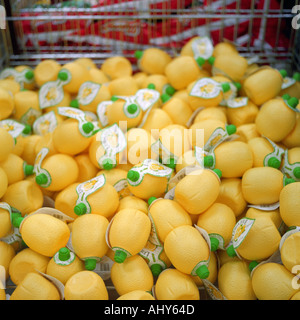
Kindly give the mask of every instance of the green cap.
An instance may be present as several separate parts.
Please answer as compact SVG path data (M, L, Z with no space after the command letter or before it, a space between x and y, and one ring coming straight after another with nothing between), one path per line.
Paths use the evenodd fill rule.
M86 258L84 262L85 264L85 269L91 271L93 271L95 269L97 261L95 260L97 259L89 258L87 260Z
M127 108L128 113L131 114L135 114L137 112L138 108L139 107L135 104L130 104Z
M148 201L149 207L153 201L157 199L157 198L153 196L149 198Z
M37 175L35 179L35 180L38 185L42 185L47 183L48 181L48 176L47 178L46 174L42 173L38 175Z
M170 162L166 164L166 166L172 169L175 169L176 165L176 162L174 158L170 158L169 161Z
M232 124L226 126L226 130L229 135L231 135L235 133L236 133L236 126Z
M82 127L83 131L88 134L89 133L94 129L94 124L91 122L87 122L83 124Z
M129 170L127 174L127 179L131 180L131 181L135 182L139 180L140 175L137 171Z
M155 85L153 83L149 83L151 84L148 84L147 88L150 89L155 89Z
M60 249L58 253L59 259L59 260L63 261L67 261L70 257L70 250L68 248L64 247Z
M293 172L294 176L298 179L300 179L300 167L295 167L297 168L294 168Z
M236 253L234 249L233 245L230 245L226 250L227 253L229 257L235 257L236 255Z
M213 65L215 61L216 58L212 56L208 59L209 64Z
M118 100L119 98L117 96L113 95L111 98L111 102L112 100L113 102Z
M204 159L204 167L211 167L213 164L214 163L213 156L209 155L207 156L205 156Z
M111 170L113 167L113 163L111 159L105 159L104 161L103 159L102 165L104 170Z
M20 216L19 217L13 218L12 223L14 227L19 228L20 225L24 218Z
M217 169L213 169L213 171L219 176L220 180L222 176L222 171L221 170L216 168Z
M119 263L123 263L127 257L127 255L124 251L118 250L116 250L114 257L115 262Z
M287 100L287 103L290 107L295 109L299 103L299 100L295 97L291 97L291 98Z
M201 67L204 65L206 60L204 58L200 57L199 56L196 60L197 64Z
M283 78L287 77L287 71L284 69L282 69L279 71Z
M281 161L279 161L276 157L273 157L269 158L268 162L268 166L277 169L280 167L281 163Z
M77 99L74 99L70 102L70 106L74 108L79 108L79 103Z
M218 239L214 237L210 237L211 247L211 251L215 251L217 250L219 245L219 241Z
M27 177L28 176L33 174L34 167L35 166L31 165L26 164L24 168L24 173Z
M222 83L221 87L222 85L222 89L224 93L229 91L230 89L230 84L228 83Z
M162 268L161 265L157 264L152 264L154 265L151 265L150 269L151 269L153 276L157 276L162 272Z
M251 261L249 264L249 268L250 272L259 264L257 261Z
M293 79L299 82L300 82L300 73L299 72L295 72L293 76Z
M79 216L83 215L87 212L87 208L85 204L84 203L80 203L74 207L74 210L75 214Z
M143 51L139 50L135 51L134 55L136 59L140 59L143 55Z
M32 80L34 77L34 72L32 70L28 70L25 74L25 78L28 80Z
M168 84L166 88L166 94L170 95L168 96L173 96L176 91L174 87Z
M66 81L68 79L68 75L67 72L63 71L59 71L58 75L58 79L62 81Z
M201 265L203 266L198 267L196 271L196 273L199 277L201 279L206 279L209 275L209 271L206 265Z
M166 102L172 97L166 93L165 93L161 95L161 99L164 104Z
M291 183L297 182L293 179L291 178L285 178L284 183L285 186Z
M242 86L240 82L234 82L234 84L238 91L240 90Z
M25 128L24 128L22 133L26 135L31 133L32 129L30 125L29 124L25 124Z
M282 99L284 100L288 100L292 97L288 94L284 94L283 96L282 94Z
M12 212L11 218L12 224L14 220L17 221L14 219L20 218L21 217L22 219L21 213L17 212Z

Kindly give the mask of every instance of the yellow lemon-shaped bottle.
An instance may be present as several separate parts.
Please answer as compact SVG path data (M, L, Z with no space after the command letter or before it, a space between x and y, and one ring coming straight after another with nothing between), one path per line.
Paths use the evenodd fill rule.
M29 272L24 278L16 288L10 296L10 300L61 300L60 294L56 286L42 275L38 273L34 272Z
M39 253L48 257L52 257L58 250L66 245L69 239L70 235L70 231L66 223L55 217L47 214L38 213L29 215L24 219L26 220L19 219L18 223L20 226L20 231L22 238L29 248Z
M282 220L279 211L279 209L264 211L251 207L246 211L245 216L247 218L256 219L262 216L265 216L270 218L273 222L279 231L282 225Z
M5 89L3 90L9 91L14 95L18 92L20 91L21 87L19 83L13 79L5 78L7 79L1 79L0 82L0 88Z
M283 187L283 176L282 172L274 168L270 167L256 167L247 170L244 174L242 178L242 192L244 197L247 202L253 204L257 205L262 204L272 204L280 200L279 199L280 193Z
M97 68L96 64L92 59L84 57L80 57L82 58L78 58L73 61L80 64L89 70L95 69Z
M129 292L118 297L117 300L128 300L132 301L139 300L155 300L155 299L151 293L143 290L134 290L130 292Z
M155 295L157 300L200 300L200 294L196 284L189 275L183 273L176 269L165 269L159 276L155 284Z
M299 265L299 253L297 249L299 245L300 237L300 236L299 232L295 232L288 236L284 241L281 246L280 250L281 260L283 264L286 268L288 270L292 273L294 272L293 268L298 265Z
M14 100L12 96L10 95L9 91L5 90L4 88L0 87L0 106L1 104L0 111L0 120L6 119L7 118L13 113L14 109Z
M219 55L224 55L237 54L238 52L238 51L235 46L235 45L230 42L225 41L221 41L223 42L220 42L214 46L213 56L216 57Z
M226 112L227 118L229 123L233 124L238 127L238 126L249 123L254 123L254 122L259 111L259 110L258 106L248 99L246 104L240 107L235 108L229 107L227 108Z
M79 170L79 174L77 180L79 182L83 182L93 178L94 177L95 177L98 171L98 169L91 161L88 153L83 153L76 155L74 158L77 163Z
M118 211L125 209L136 209L145 213L146 214L148 214L148 205L146 201L137 197L131 195L127 195L129 196L126 196L121 199L120 198L119 206L117 210Z
M71 239L74 252L80 259L84 260L86 270L94 270L98 261L105 255L108 249L108 246L105 239L105 234L109 223L106 217L96 214L89 214L78 217L73 223Z
M23 151L20 156L24 159L23 160L27 162L27 164L34 165L36 157L36 147L38 142L41 141L42 137L42 136L34 134L24 137L23 140L24 144Z
M135 255L128 258L122 263L114 263L111 269L111 279L114 286L118 294L121 296L135 290L151 291L154 283L154 279L151 271L146 261L139 255Z
M118 78L117 78L108 82L108 88L112 96L128 96L135 95L135 94L139 88L137 83L133 76L126 76Z
M35 272L40 272L45 273L48 264L50 260L50 257L47 257L35 251L30 248L25 248L17 253L11 261L9 268L9 274L10 278L15 285L19 285L23 280L28 273Z
M257 127L255 123L249 123L247 124L243 124L236 128L236 132L237 136L238 136L236 140L240 141L247 142L254 138L259 137L261 136L257 129Z
M12 225L11 221L10 212L3 207L0 207L0 238L2 238L12 232Z
M55 198L54 204L56 209L64 213L70 217L72 218L76 218L79 216L74 212L74 208L76 204L76 202L78 198L78 194L76 191L76 189L78 185L77 181L76 183L71 184L62 190L58 192Z
M286 137L280 142L284 143L282 144L288 148L299 147L300 145L299 139L300 135L300 117L298 113L296 120L296 123L294 127Z
M113 56L115 57L110 57L105 59L101 66L101 70L112 80L123 77L130 76L132 75L132 69L131 62L126 58L122 56Z
M252 287L254 292L256 296L259 300L288 300L300 289L293 288L293 279L295 275L289 272L283 265L276 263L272 262L268 262L260 265L253 271L252 280Z
M135 209L123 209L115 214L109 229L108 234L108 240L111 247L115 252L114 260L118 263L123 263L125 259L129 257L137 254L143 249L146 244L150 234L151 227L151 223L149 217L145 213ZM131 222L134 221L134 224Z
M65 300L108 300L108 292L104 282L102 278L96 273L88 270L84 270L76 273L69 278L65 285L64 292Z
M186 274L190 274L194 273L202 279L208 278L209 272L207 267L205 264L199 265L200 262L207 261L209 258L210 253L210 249L207 243L203 237L200 233L195 227L188 225L183 225L175 228L169 232L165 239L164 246L165 251L173 266L178 270Z
M198 113L194 119L193 123L195 123L204 120L211 119L215 120L219 120L225 123L227 123L228 122L226 113L226 109L223 108L225 107L219 106L215 107L205 108Z
M6 281L9 277L9 268L11 261L16 254L15 250L14 250L13 246L3 241L0 241L0 265L4 267L5 271L5 279Z
M2 197L6 192L8 187L8 178L6 173L2 167L0 167L0 195L1 199Z
M3 128L0 128L0 140L1 148L0 157L0 161L4 161L13 150L14 146L14 140L12 136Z
M256 296L253 290L249 267L247 262L243 260L234 260L227 262L221 266L218 272L218 283L219 289L225 297L229 300L256 300Z
M40 87L47 82L56 80L58 76L58 74L61 68L60 64L55 60L49 59L47 59L42 61L35 67L34 71L35 81L37 86Z
M48 263L46 267L45 273L57 279L65 285L68 279L73 275L77 273L85 270L84 266L84 262L78 258L75 254L68 249L69 248L64 247L59 250L51 259Z
M101 84L107 84L109 81L109 79L107 75L100 69L93 67L92 66L89 70L89 74L91 79L91 81Z
M23 122L22 120L26 118L27 118L27 122L31 125L32 125L35 119L39 116L41 112L39 102L38 92L31 90L28 90L24 91L20 91L14 95L14 107L15 105L14 114L14 119ZM28 116L26 115L31 112L34 113L32 114L34 115L26 117Z

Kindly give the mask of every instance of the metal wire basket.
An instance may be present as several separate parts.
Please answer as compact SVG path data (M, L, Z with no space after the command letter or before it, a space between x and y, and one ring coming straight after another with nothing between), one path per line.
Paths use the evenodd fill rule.
M294 6L299 5L299 0L294 1L272 0L199 0L93 0L67 1L57 0L53 1L14 0L6 1L0 0L1 5L5 5L7 14L7 28L1 32L1 66L29 65L34 66L44 59L54 59L60 62L65 63L83 56L91 58L99 65L109 56L120 54L131 59L134 57L134 51L152 47L162 48L174 56L178 54L183 45L193 36L210 36L215 44L226 39L235 43L240 53L247 58L256 56L259 64L266 64L295 71L300 69L299 31L292 24L293 18L297 25L297 19Z

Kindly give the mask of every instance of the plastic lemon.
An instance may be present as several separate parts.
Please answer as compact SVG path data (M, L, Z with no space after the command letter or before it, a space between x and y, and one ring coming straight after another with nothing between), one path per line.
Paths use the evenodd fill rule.
M298 115L297 114L296 123L294 127L290 133L282 140L282 143L288 148L299 147L300 145L300 116Z
M37 92L32 90L27 90L25 91L20 91L14 95L14 107L15 105L14 114L14 119L21 121L22 117L26 115L27 112L31 109L35 112L40 112L39 100ZM29 122L33 122L36 118L34 116L33 121L29 121ZM28 124L32 125L32 123Z
M199 214L203 212L209 208L216 200L219 194L220 185L220 181L217 175L213 171L205 169L200 169L192 172L179 181L175 188L175 199L188 213L193 214Z
M79 174L77 180L79 182L83 182L91 179L97 175L98 169L91 161L88 153L81 153L74 157L74 158L77 163L79 170Z
M12 260L16 254L15 250L14 250L13 246L3 241L0 241L0 265L4 267L5 271L5 279L7 280L9 277L9 267Z
M7 190L5 194L2 199L3 201L8 203L11 206L15 208L21 212L23 216L32 212L42 207L43 203L43 194L39 187L32 181L26 180L22 180L8 186Z
M19 83L13 79L5 78L7 79L0 79L0 88L5 89L3 90L9 91L14 95L18 92L20 91L21 87Z
M104 282L100 276L96 273L92 271L85 270L76 273L70 277L65 285L64 293L65 297L65 300L108 300L108 292Z
M42 136L34 134L32 135L30 135L23 138L24 145L22 154L20 155L23 159L25 161L30 165L34 165L36 157L36 147L38 143L42 138Z
M40 87L47 82L57 80L58 74L61 68L60 64L56 61L51 59L41 61L35 68L34 71L35 81L37 86Z
M262 211L262 210L250 207L246 212L245 215L246 218L256 219L262 217L262 216L267 217L269 217L273 222L279 231L282 225L282 220L279 211L279 209L264 211Z
M7 118L13 113L14 109L14 101L12 97L9 93L10 92L6 90L0 86L0 106L1 104L0 111L0 120L6 119Z
M130 292L129 292L118 297L117 300L131 300L129 301L136 300L155 300L151 293L143 290L134 290Z
M95 214L87 214L77 218L73 223L72 228L72 233L71 237L72 241L72 245L74 249L75 254L81 259L85 260L85 268L88 270L94 270L96 266L97 259L101 259L107 252L108 248L105 238L105 234L109 223L107 219L101 215Z
M47 214L37 213L28 216L22 223L20 230L21 235L24 241L28 247L37 252L48 257L52 257L58 250L66 245L69 239L70 235L70 231L66 223L53 216Z
M140 71L136 72L133 75L134 80L136 81L139 88L140 89L144 88L144 81L148 78L148 74L144 72Z
M299 253L297 249L299 245L300 237L300 236L299 232L292 234L286 238L286 239L283 243L280 251L281 257L283 264L286 268L288 270L293 274L293 270L294 266L299 265L300 257L299 258Z
M123 263L128 256L129 256L138 254L144 247L146 244L150 234L151 224L150 220L145 213L135 209L123 209L115 214L111 225L109 231L108 235L108 239L110 246L114 249L115 253L114 260L119 263Z
M117 210L118 211L120 211L124 209L136 209L145 213L146 214L148 214L148 205L146 201L137 197L130 195L128 195L121 199L120 198L119 206Z
M123 77L117 78L113 80L111 80L108 84L108 88L111 94L111 96L128 96L135 95L137 91L139 88L137 83L135 79L131 76L125 76Z
M220 290L227 299L232 300L256 300L256 296L252 288L252 283L250 275L250 271L247 262L243 260L236 260L232 261L229 261L222 265L218 273L218 285Z
M75 254L70 252L69 248L61 248L49 262L46 268L45 273L57 279L65 285L68 279L73 275L77 273L85 270L84 266L84 262L78 258Z
M218 106L216 107L204 108L198 113L193 122L194 123L205 120L210 119L219 120L225 123L227 123L227 118L226 111L224 111L224 108L220 106Z
M24 278L21 282L16 288L10 296L10 300L61 300L60 294L56 286L42 275L34 272L29 272Z
M109 82L109 78L108 77L102 70L97 68L98 67L88 67L89 69L89 75L91 79L90 80L99 84L107 84Z
M245 172L242 178L242 192L245 199L248 203L255 204L272 204L279 201L279 196L281 191L283 187L283 176L282 172L274 168L270 167L257 167L249 169Z
M261 136L257 130L257 128L255 123L250 123L241 125L236 129L236 133L238 137L236 140L240 141L247 142L254 138L259 137Z
M0 142L1 148L0 157L0 161L4 161L13 150L14 146L14 140L12 136L3 128L0 128Z
M227 108L226 114L227 116L228 122L237 126L237 127L244 124L250 123L254 123L254 122L259 111L259 108L252 101L248 100L248 102L245 106L237 108Z
M164 94L167 92L173 93L175 90L175 89L171 87L168 83L168 78L163 74L149 74L149 75L145 77L141 85L143 89L144 88L149 88L154 89L160 93L161 94L161 98L163 101Z
M146 261L142 257L138 255L133 256L128 258L122 263L114 263L111 269L111 279L114 286L117 292L121 296L135 290L151 291L154 281L152 273Z
M174 269L167 269L162 272L159 276L156 282L155 287L155 295L157 300L200 300L200 294L198 289L195 283L189 275L183 273L178 270Z
M284 222L288 227L293 226L298 226L300 222L300 196L299 198L300 192L300 182L295 182L289 184L284 187L280 193L280 199L279 197L280 206L279 208L281 217Z
M115 57L110 57L104 60L104 61L101 67L101 70L112 80L123 77L130 76L132 75L132 67L130 62L127 58L120 56L113 56Z
M8 186L8 178L6 173L0 166L0 198L2 198L2 196L6 193Z
M185 152L179 157L177 162L176 163L175 171L178 172L184 168L188 166L193 166L197 165L197 161L196 159L194 150L189 150ZM169 188L170 187L171 188L173 187L170 182Z
M45 273L50 258L40 254L33 250L29 248L25 248L16 254L12 260L9 267L9 274L10 278L14 284L19 285L23 280L28 273L41 271L39 272Z
M271 262L259 265L254 271L252 278L252 284L253 290L255 294L259 300L288 300L296 293L298 289L294 289L292 285L293 279L295 275L291 273L282 265L277 263Z
M89 70L96 69L97 67L95 63L92 59L83 57L79 58L78 58L73 61L80 64Z
M159 240L163 243L166 237L170 231L179 226L184 225L192 225L192 221L189 214L186 212L180 204L173 200L167 199L158 199L153 202L149 208L149 214L151 214Z
M209 272L207 266L205 265L198 266L198 263L202 261L208 260L210 252L208 245L201 234L195 227L188 225L183 225L175 228L169 232L165 239L164 246L165 251L173 266L178 270L186 274L191 274L193 270L197 267L195 271L198 276L202 279L208 278Z

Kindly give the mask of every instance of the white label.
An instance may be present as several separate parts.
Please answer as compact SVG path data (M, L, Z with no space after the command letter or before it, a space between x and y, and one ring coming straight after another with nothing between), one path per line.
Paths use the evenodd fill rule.
M205 289L208 294L212 299L213 300L227 300L227 298L222 294L220 290L209 281L206 279L201 279Z
M139 105L144 112L152 106L158 101L160 97L160 93L158 91L151 89L141 89L137 91L134 98L136 103Z
M33 130L34 134L41 135L45 135L50 132L53 132L57 125L57 120L54 111L51 111L37 118L33 124Z
M201 57L206 60L210 58L212 56L214 48L210 38L206 37L196 37L192 42L192 49L194 54L194 58L196 59L199 57Z
M94 100L98 93L101 87L101 85L90 81L87 81L80 86L77 97L79 104L84 105L88 105Z
M204 107L200 107L198 108L194 111L186 124L187 127L190 127L193 123L197 115L204 109L205 109Z
M256 205L248 204L248 207L256 208L256 209L264 211L273 211L279 208L280 205L279 200L278 202L271 204L264 204Z
M135 96L115 96L119 99L121 99L125 101L124 105L123 106L123 111L126 116L126 117L131 118L135 118L140 114L141 110L140 106L137 103L135 99ZM137 108L136 112L132 114L128 112L128 106L132 104L136 104L138 108Z
M253 225L255 221L255 219L245 218L241 218L236 224L233 230L232 235L232 244L234 249L237 249L243 241L247 235Z
M24 124L28 124L32 126L34 122L37 118L41 116L42 112L38 110L31 108L21 117L20 122Z
M178 159L178 157L168 150L162 143L159 139L151 145L151 150L158 155L161 159L163 164L169 164L170 161L168 160L173 159L174 159L176 163Z
M289 77L285 77L283 80L282 86L281 89L283 90L290 87L296 83L296 80L292 78Z
M264 138L268 140L271 145L273 146L274 150L273 152L269 154L265 157L263 162L264 164L264 166L268 166L268 162L270 158L274 157L280 161L280 164L282 160L282 156L284 153L285 152L284 149L278 146L272 141L268 138L264 136Z
M300 181L300 179L295 176L294 173L294 169L299 168L300 166L300 162L296 162L292 164L289 163L288 158L288 150L287 148L284 152L284 163L282 169L282 171L285 176L285 177L294 179L296 181Z
M34 79L35 78L29 79L27 79L26 76L25 76L28 71L32 71L31 69L27 68L25 68L21 71L17 71L16 69L12 68L6 68L1 72L0 77L1 79L5 79L11 77L17 82L20 84L20 88L23 89L24 89L24 83L30 84L33 83Z
M112 105L113 101L104 101L100 103L99 103L97 107L97 114L100 122L103 127L106 127L108 124L108 119L106 115L107 108L111 105Z
M227 100L227 107L232 108L240 108L248 105L248 98L246 97L238 97L231 99Z
M105 281L108 280L110 278L111 270L112 267L114 263L109 257L105 256L103 256L100 261L96 263L96 268L92 271L96 273Z
M191 96L197 97L205 99L211 99L216 97L220 94L221 90L221 85L217 82L209 78L202 78L195 83L189 94Z
M13 138L17 138L23 131L25 129L25 125L18 122L14 120L8 119L0 121L0 127L6 130Z
M228 101L234 100L236 98L237 94L237 89L235 85L231 82L228 82L229 86L230 86L230 90L226 92L223 92L223 99L220 103L221 106L227 106Z
M35 270L39 273L52 283L58 290L60 294L61 300L64 300L64 287L63 283L54 277L51 276L47 274L43 273L38 270Z
M121 199L127 196L128 196L132 195L130 191L129 191L127 179L122 179L120 180L114 184L114 188L115 188L119 195L119 199Z
M50 215L64 222L70 222L74 221L74 218L73 218L58 210L54 208L48 207L43 207L39 209L30 214L30 216L34 214L45 214Z
M49 149L47 148L42 148L38 154L37 154L34 165L34 169L33 170L36 175L36 176L40 174L45 174L47 177L47 181L45 184L41 184L40 186L45 188L51 185L52 179L50 174L47 170L42 168L42 163L45 158L49 152Z
M70 251L70 256L68 260L60 260L59 256L59 252L56 253L53 257L55 263L62 266L67 266L71 264L75 259L76 257L74 253L75 252Z

